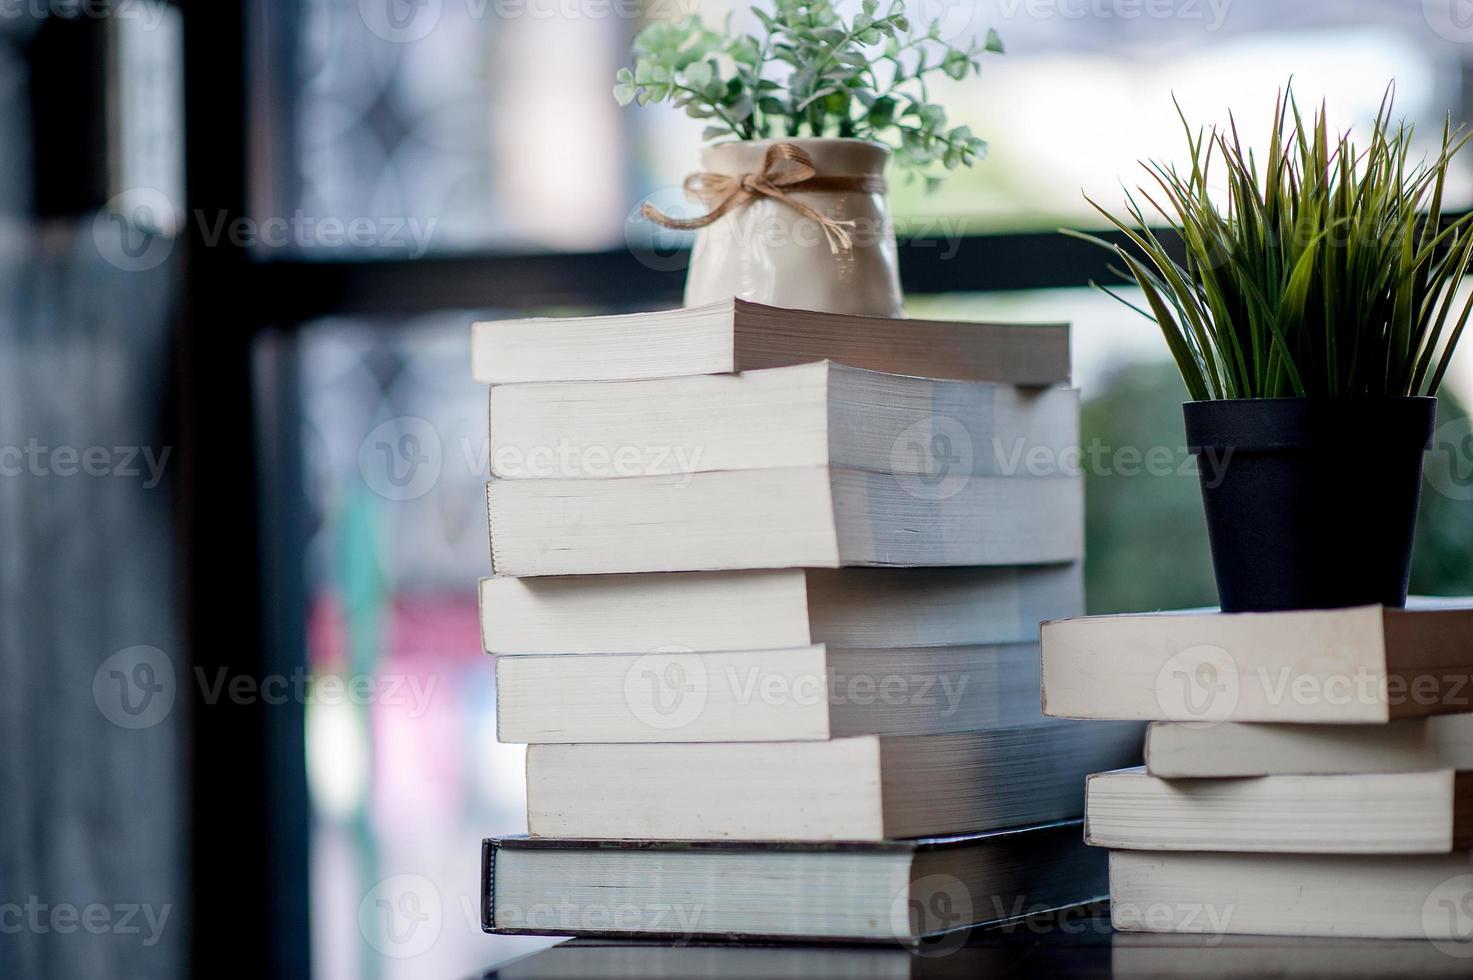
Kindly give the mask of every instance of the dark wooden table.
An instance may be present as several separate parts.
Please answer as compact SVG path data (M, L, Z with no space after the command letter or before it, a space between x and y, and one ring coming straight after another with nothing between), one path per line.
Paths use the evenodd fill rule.
M727 980L797 978L977 978L983 980L1006 977L1109 978L1183 977L1326 978L1473 977L1473 946L1440 948L1428 942L1252 936L1172 935L1114 932L1102 909L1090 908L947 938L913 951L894 946L678 944L577 939L506 964L483 975L486 980L544 980L548 978L627 978Z

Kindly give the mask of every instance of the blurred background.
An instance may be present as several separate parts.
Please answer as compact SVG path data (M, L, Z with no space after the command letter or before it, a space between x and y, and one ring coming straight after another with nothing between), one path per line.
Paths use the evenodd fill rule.
M718 22L731 6L709 0L16 0L0 7L0 734L0 975L181 977L220 960L251 975L350 977L465 976L542 942L481 935L476 904L480 838L523 829L522 748L495 742L493 664L480 652L474 582L488 570L482 485L486 473L485 392L469 381L469 322L505 314L632 311L678 304L688 242L635 219L642 201L670 204L696 164L700 125L664 107L617 109L609 89L641 25L693 11ZM1181 444L1180 387L1154 326L1089 285L1111 279L1100 252L1057 235L1058 227L1098 227L1084 194L1115 207L1145 158L1180 160L1184 143L1172 96L1195 124L1238 120L1244 139L1261 144L1278 90L1291 74L1303 105L1327 99L1338 126L1366 127L1393 78L1399 111L1430 141L1446 115L1473 122L1473 10L1450 0L917 0L913 20L939 19L952 39L996 28L1008 48L975 79L935 94L990 144L989 159L930 194L902 185L892 193L911 315L1074 322L1075 377L1085 396L1089 606L1097 613L1214 603L1195 471ZM1413 591L1473 594L1473 432L1460 405L1473 395L1473 352L1464 350L1443 393L1437 450L1429 456ZM1473 198L1473 152L1460 159L1449 203L1465 209Z

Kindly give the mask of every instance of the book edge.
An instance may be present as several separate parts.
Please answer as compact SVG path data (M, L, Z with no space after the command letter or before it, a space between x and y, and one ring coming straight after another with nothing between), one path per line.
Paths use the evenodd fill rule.
M1083 827L1083 817L984 831L904 839L836 841L809 841L710 839L555 838L520 834L485 839L491 847L524 850L637 850L748 851L757 850L820 853L836 852L853 853L873 852L892 853L911 853L982 846L1028 834L1064 831Z

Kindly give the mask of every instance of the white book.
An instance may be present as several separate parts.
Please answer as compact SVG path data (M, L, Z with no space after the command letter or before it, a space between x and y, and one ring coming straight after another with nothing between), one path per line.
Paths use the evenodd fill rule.
M491 480L487 486L492 566L495 574L521 576L868 565L931 566L1042 564L1077 560L1082 554L1083 487L1081 478L966 477L940 491L905 476L826 467L791 468L600 480Z
M505 838L482 843L482 928L493 933L676 940L659 947L663 971L647 957L596 962L552 959L535 976L712 977L728 975L708 958L664 960L666 953L695 950L684 943L702 939L841 941L915 945L929 937L947 937L924 948L930 957L900 951L911 960L933 962L964 944L966 930L979 924L1013 921L1028 913L1066 908L1102 897L1107 887L1104 854L1082 846L1077 820L987 833L879 842L696 842ZM875 961L847 957L842 972L828 973L822 961L780 955L775 963L770 956L740 956L736 977L875 976ZM712 948L728 953L757 953L756 947L727 945ZM789 954L816 949L788 944ZM843 947L817 947L834 953Z
M871 471L926 475L936 483L966 475L1050 476L1078 474L1078 392L1068 388L1025 389L1010 385L926 379L861 370L826 361L743 373L622 382L544 383L493 386L489 398L489 463L493 478L612 478L730 470L831 465Z
M1125 851L1109 852L1112 926L1124 931L1425 939L1441 942L1473 939L1473 917L1468 908L1469 889L1473 884L1473 854L1467 851L1436 855L1303 855ZM1459 947L1456 954L1465 957L1473 948Z
M786 649L824 643L847 648L946 646L1036 641L1041 621L1080 613L1083 609L1082 566L1075 563L1058 565L937 568L788 569L481 579L480 606L484 649L497 655L611 653L645 653L665 649L700 651Z
M1449 956L1439 945L1420 940L1394 942L1373 938L1340 936L1332 939L1295 936L1244 935L1239 936L1210 933L1112 932L1109 937L1108 962L1111 980L1160 980L1170 976L1174 980L1264 977L1333 978L1337 980L1386 980L1393 977L1440 978L1467 980L1467 959ZM499 973L496 980L523 980L519 975L503 978Z
M896 737L868 736L804 742L531 745L527 750L528 830L535 836L642 839L877 840L985 830L1075 817L1083 813L1083 784L1086 773L1138 763L1141 728L1135 725L1088 725L1047 722L1039 725L968 734Z
M1077 618L1045 623L1041 630L1045 713L1055 717L1200 722L1230 721L1329 724L1370 724L1405 718L1473 711L1473 610L1465 600L1410 603L1405 610L1371 606L1340 609L1228 614L1206 610Z
M1233 779L1164 780L1137 769L1090 775L1086 793L1086 842L1113 849L1314 853L1361 853L1432 854L1473 847L1473 774L1458 774L1451 770L1333 775L1281 775Z
M1227 723L1219 725L1161 722L1148 725L1144 756L1149 773L1166 778L1259 776L1283 774L1324 775L1342 773L1401 772L1436 769L1473 770L1473 714L1456 714L1422 718L1407 718L1380 725L1315 725Z
M519 319L475 323L472 341L473 377L485 384L548 381L600 381L727 373L833 359L860 368L919 376L1036 385L1066 382L1070 374L1067 324L995 324L883 318L769 307L740 300L655 312L589 317Z
M908 649L843 649L821 645L789 650L502 657L496 661L498 739L511 743L800 741L857 735L931 735L1039 723L1037 644L1028 643L999 646L931 647Z

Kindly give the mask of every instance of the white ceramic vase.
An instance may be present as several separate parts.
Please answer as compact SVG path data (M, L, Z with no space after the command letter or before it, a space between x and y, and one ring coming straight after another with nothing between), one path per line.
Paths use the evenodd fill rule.
M698 231L688 273L684 303L693 306L736 297L773 306L888 317L905 316L899 281L896 242L884 192L800 189L787 195L838 221L853 221L850 248L834 251L820 224L779 200L758 196ZM808 153L819 177L882 176L891 151L882 144L856 139L796 138L779 140L727 142L708 147L702 152L705 171L736 176L761 172L768 147L777 142L793 144Z

